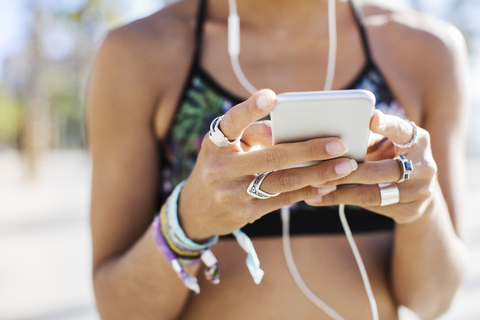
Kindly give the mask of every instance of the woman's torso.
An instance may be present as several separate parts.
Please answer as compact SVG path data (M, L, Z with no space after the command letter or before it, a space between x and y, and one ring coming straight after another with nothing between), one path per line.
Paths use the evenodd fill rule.
M253 239L266 275L261 285L255 285L249 276L244 263L245 255L232 239L224 239L212 249L220 262L221 284L215 287L206 282L199 274L202 294L191 296L181 319L290 319L294 318L309 319L329 318L314 307L301 293L291 278L284 261L280 237ZM348 319L370 319L370 309L357 267L344 236L340 234L296 236L292 238L292 249L300 271L314 292ZM313 40L300 37L289 44L297 52L303 52L302 56L292 56L293 51L277 43L282 36L273 40L264 33L242 42L241 62L245 73L254 85L261 87L271 87L275 92L317 90L322 87L325 71L326 55L312 54L306 44ZM235 96L242 97L248 96L233 74L226 48L226 20L218 18L224 8L217 10L221 1L211 0L204 27L201 65L214 79ZM382 319L396 319L396 308L393 297L389 294L388 268L392 239L392 231L360 234L356 236L357 244L365 261ZM400 104L405 106L406 114L415 121L420 121L419 92L414 83L409 82L406 75L409 71L392 64L388 50L380 45L382 38L387 37L379 27L367 27L374 59L384 74ZM341 18L339 24L339 51L334 89L345 88L365 66L366 60L358 29L350 16L345 23ZM176 74L171 74L169 85L175 89L165 91L155 117L155 130L160 141L164 140L167 136L188 72L193 50L175 53L176 64L181 66ZM181 37L192 41L196 17L197 0L189 0L173 6L150 18L181 17L175 22L183 26L179 32ZM262 70L252 63L258 55L264 58ZM269 59L264 47L275 53Z
M190 69L166 137L162 141L161 147L162 161L162 183L158 201L158 205L164 202L175 186L188 177L195 164L204 136L209 130L209 125L214 118L225 113L231 108L246 99L235 96L205 70L202 65L203 35L208 1L200 0L199 5L195 30L195 44ZM366 61L360 71L343 89L364 89L372 91L376 98L376 108L388 114L392 114L405 118L404 110L397 102L384 77L372 58L365 30L359 10L352 1L351 8L357 24L358 34L361 38L363 51ZM290 205L291 216L290 229L290 234L311 234L344 233L338 215L338 207L312 207L301 202ZM352 232L362 232L388 230L393 229L393 221L388 218L368 211L359 207L347 206L345 210ZM248 236L280 236L282 232L279 209L241 228Z

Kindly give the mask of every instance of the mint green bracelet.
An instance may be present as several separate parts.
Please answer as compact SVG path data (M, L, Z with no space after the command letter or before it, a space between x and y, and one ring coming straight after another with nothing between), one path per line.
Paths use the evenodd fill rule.
M194 251L201 251L206 250L219 241L219 235L213 236L206 242L202 244L196 243L187 237L184 232L179 223L178 216L178 209L177 204L180 193L186 181L184 180L174 188L173 192L167 200L166 205L166 212L168 219L168 237L181 250ZM247 254L246 264L253 279L256 284L259 284L263 278L264 272L260 267L260 262L256 253L255 249L251 240L245 233L238 229L232 233L239 244Z

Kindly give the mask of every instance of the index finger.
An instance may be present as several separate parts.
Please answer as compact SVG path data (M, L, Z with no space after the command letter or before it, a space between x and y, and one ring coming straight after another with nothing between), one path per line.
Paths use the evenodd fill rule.
M229 140L236 140L250 124L268 115L275 105L276 99L276 95L271 89L261 89L245 101L235 106L226 112L220 122L219 127L222 132Z
M370 129L373 133L380 134L386 137L391 141L397 144L405 144L409 142L413 139L414 132L412 126L406 121L396 116L388 115L383 114L380 110L375 110L371 120Z

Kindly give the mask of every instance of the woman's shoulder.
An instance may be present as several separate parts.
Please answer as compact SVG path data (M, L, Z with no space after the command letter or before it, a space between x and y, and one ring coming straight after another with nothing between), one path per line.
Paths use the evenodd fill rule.
M397 99L403 105L410 117L416 121L423 121L426 111L437 103L425 103L425 101L436 101L447 93L460 92L467 61L467 53L465 41L460 31L453 25L427 14L408 9L399 9L371 0L364 0L359 2L363 21L365 25L373 59L384 75Z
M155 77L154 82L158 84L161 79L160 75L169 74L170 69L177 66L190 59L193 51L194 33L196 19L197 1L185 0L166 7L144 18L135 21L110 31L106 36L99 51L99 55L104 55L108 59L117 62L111 64L122 68L126 71L137 72L146 80L150 77Z
M109 32L106 38L107 41L111 38L124 44L131 47L139 46L143 48L148 47L166 46L166 44L173 45L176 43L188 42L188 36L192 36L192 32L195 25L197 5L196 1L187 0L175 3L160 10L144 18L136 20ZM187 38L185 42L181 40Z
M117 110L124 110L130 115L143 115L144 119L151 121L152 117L156 118L159 113L164 112L171 113L179 97L190 66L194 48L194 39L198 1L190 0L184 0L169 6L147 17L132 22L109 32L106 36L97 54L93 67L91 79L98 79L90 82L99 87L103 95L115 95L117 100L122 100L123 109L117 104L111 106ZM164 132L169 118L161 114L161 125L156 125L156 130Z
M437 88L452 87L466 65L467 55L465 40L461 32L453 25L427 14L408 9L400 9L369 0L363 0L361 4L362 15L372 50L373 57L381 69L400 94L404 92L420 101L427 96L438 94Z
M374 0L365 0L360 2L363 17L367 27L386 47L394 48L398 52L414 56L427 55L435 53L435 57L430 58L449 59L459 51L464 49L465 45L465 41L461 32L456 27L449 23L434 17L428 14L419 12L411 9L400 9L384 3L380 3ZM435 63L435 59L429 60Z
M162 119L160 125L155 125L156 131L165 131L169 118L160 113L173 111L188 72L193 53L196 15L198 1L190 0L184 0L167 7L149 16L113 30L108 33L99 49L94 62L89 83L89 95L95 96L97 101L115 101L111 103L96 104L94 108L109 109L115 113L121 113L128 117L142 118L150 126L153 118L160 114Z

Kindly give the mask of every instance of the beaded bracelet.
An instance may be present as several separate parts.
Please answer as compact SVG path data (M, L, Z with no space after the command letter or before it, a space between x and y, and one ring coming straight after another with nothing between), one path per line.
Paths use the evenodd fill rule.
M214 236L208 239L205 243L201 244L195 243L186 236L178 221L178 211L177 204L180 193L185 181L177 185L170 196L162 207L160 212L155 218L152 225L152 230L155 243L158 249L169 262L173 269L184 283L186 287L199 294L200 290L197 278L189 274L184 270L183 266L188 265L197 264L202 260L207 267L205 274L206 279L215 284L219 283L219 272L217 260L209 248L218 241L219 236ZM233 234L239 244L247 254L247 266L256 284L260 283L263 277L264 273L260 266L259 260L250 238L239 229L233 232Z

